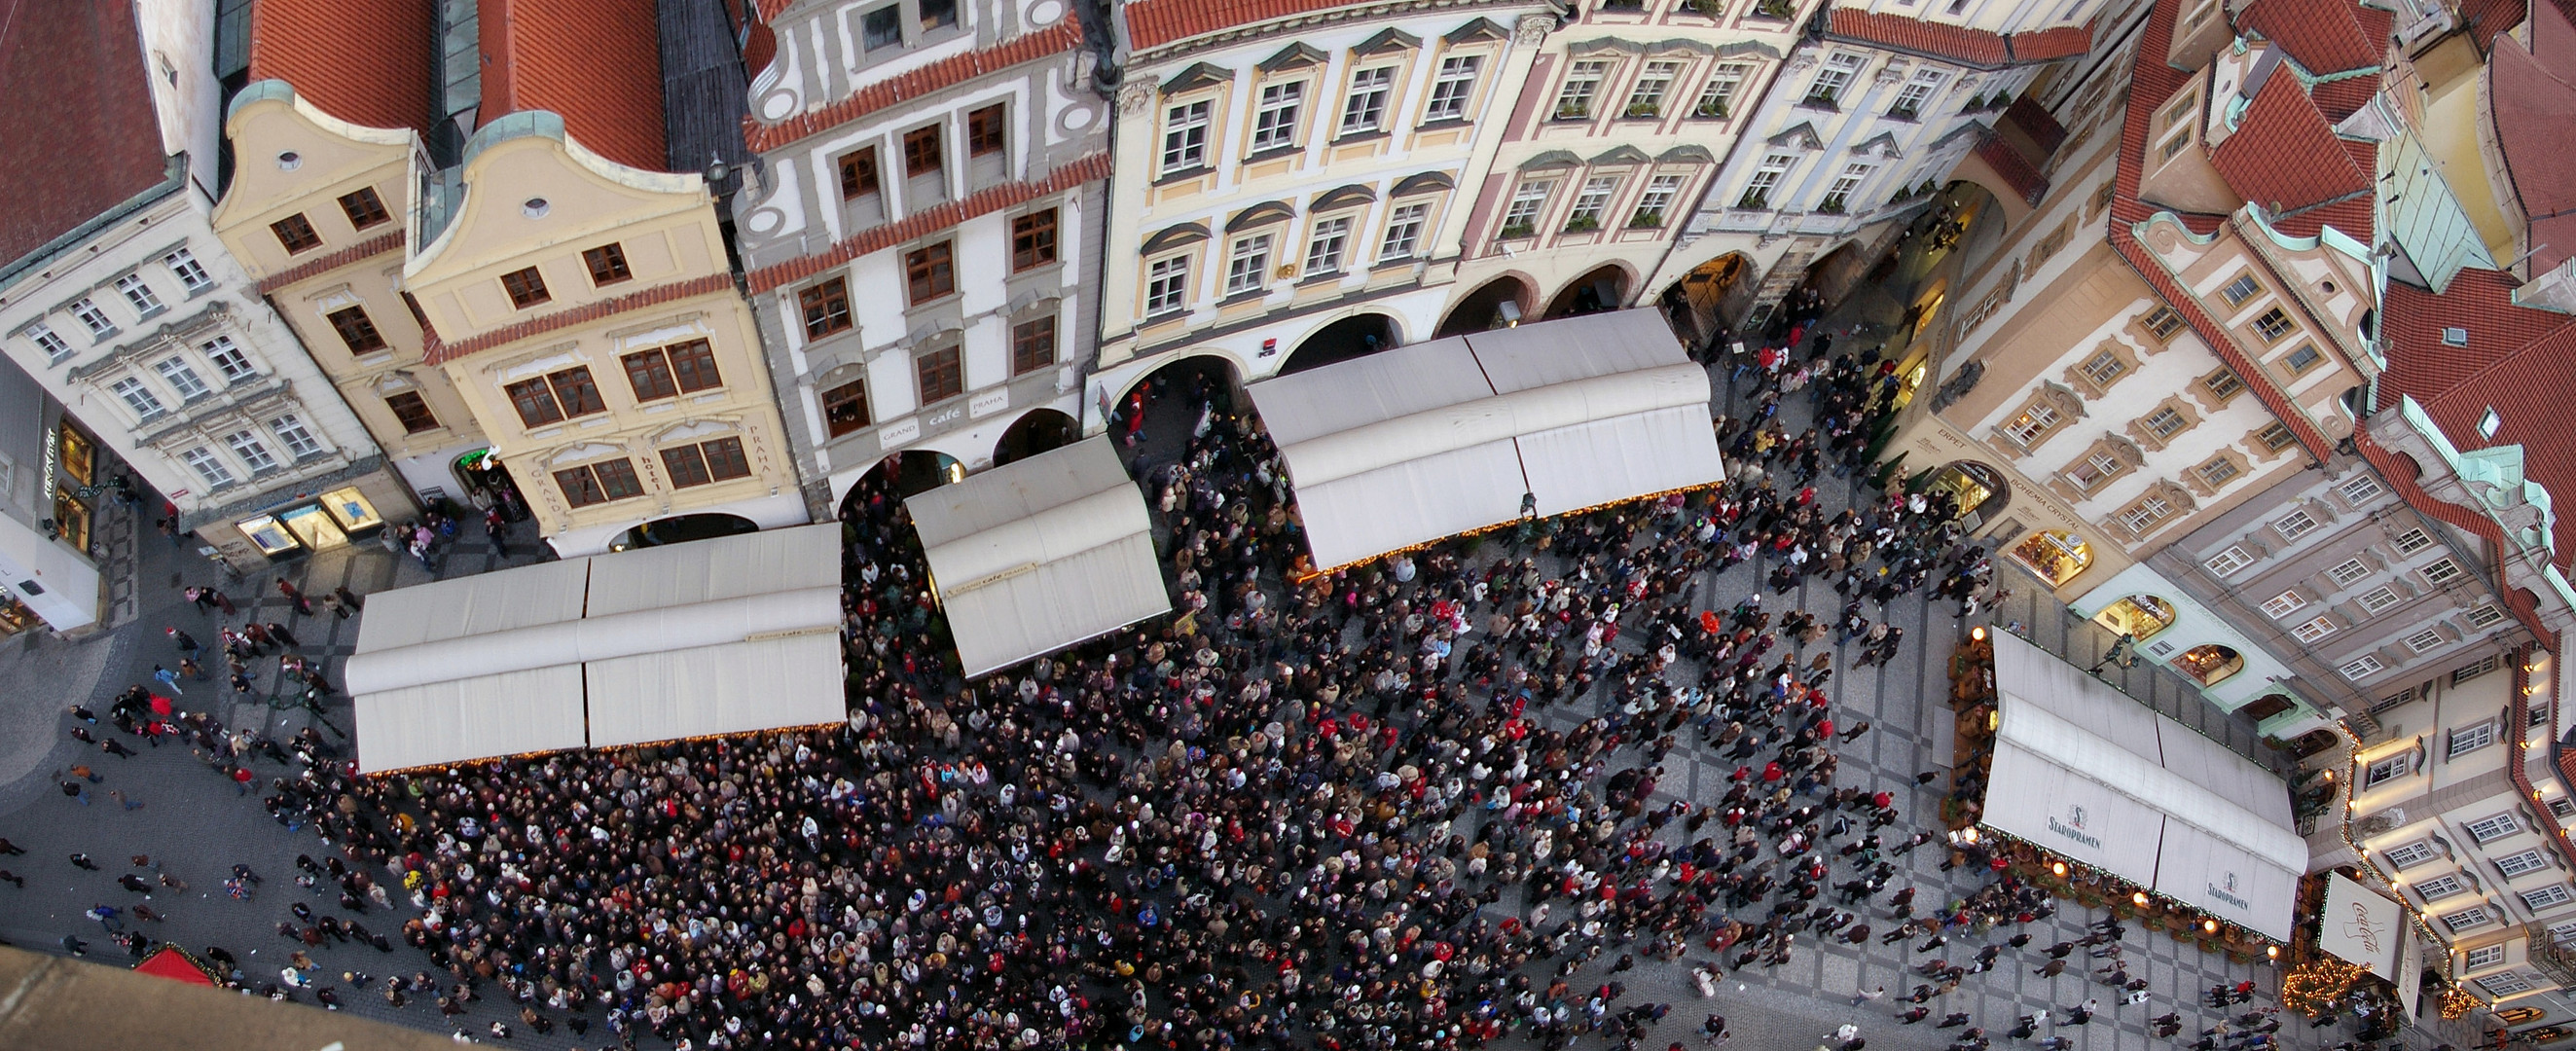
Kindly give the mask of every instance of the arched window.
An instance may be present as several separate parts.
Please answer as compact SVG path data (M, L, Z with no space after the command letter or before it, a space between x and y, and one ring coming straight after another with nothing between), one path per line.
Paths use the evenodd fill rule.
M2094 621L2107 630L2130 636L2135 642L2142 642L2171 626L2175 620L2174 608L2169 602L2153 595L2138 594L2125 597L2095 615Z
M2205 687L2216 685L2241 671L2245 662L2238 652L2227 646L2216 644L2205 644L2193 648L2174 658L2173 665Z
M2044 530L2033 534L2011 550L2012 554L2054 587L2066 583L2089 567L2093 559L2088 543L2076 534L2062 531Z

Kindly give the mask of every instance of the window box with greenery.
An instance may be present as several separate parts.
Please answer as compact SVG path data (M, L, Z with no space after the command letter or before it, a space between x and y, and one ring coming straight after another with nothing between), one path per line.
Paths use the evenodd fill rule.
M1800 105L1808 107L1839 111L1838 98L1838 91L1831 89L1817 89L1801 100Z
M1704 99L1694 108L1693 117L1723 120L1729 118L1729 108L1725 101L1716 99Z
M1578 216L1568 220L1563 229L1564 233L1578 233L1595 231L1600 228L1600 222L1597 216Z
M1655 119L1661 116L1661 104L1654 102L1634 102L1626 106L1623 115L1627 119Z
M1830 194L1821 200L1815 210L1820 214L1843 215L1847 210L1847 197L1842 194Z
M1919 107L1911 105L1893 106L1886 115L1891 119L1909 122L1915 122L1919 120Z
M1557 107L1554 119L1562 121L1577 121L1589 119L1591 115L1591 107L1588 99L1579 100L1569 99L1560 101Z
M1755 14L1764 17L1782 19L1793 17L1795 13L1795 0L1760 0L1755 9Z
M1683 9L1714 19L1722 18L1725 13L1725 0L1684 0Z
M1768 191L1749 191L1740 198L1737 208L1744 210L1768 210Z
M1629 227L1633 229L1648 229L1659 228L1664 225L1664 216L1662 210L1648 210L1642 209L1633 214Z
M1532 223L1523 222L1504 225L1496 235L1499 240L1513 240L1530 238L1534 236L1534 227Z

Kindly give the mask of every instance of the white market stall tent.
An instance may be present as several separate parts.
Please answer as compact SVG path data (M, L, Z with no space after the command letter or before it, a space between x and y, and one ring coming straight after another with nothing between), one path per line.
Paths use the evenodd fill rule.
M1980 822L2280 941L2290 940L2297 883L2309 863L2305 840L2295 832L2288 787L2269 771L2009 632L1993 633L1998 725Z
M1030 457L912 496L905 503L924 548L934 590L952 632L965 676L972 678L1112 631L1171 610L1141 491L1127 473L1110 439L1103 435Z
M1315 568L1327 570L1520 518L1526 497L1532 514L1543 517L1722 481L1725 474L1710 420L1711 387L1704 368L1688 360L1664 319L1651 309L1596 314L1429 341L1254 384L1248 390L1288 469Z
M359 769L369 773L543 751L598 747L837 722L846 717L840 621L840 527L827 523L539 564L370 595L356 650L343 671L355 703Z

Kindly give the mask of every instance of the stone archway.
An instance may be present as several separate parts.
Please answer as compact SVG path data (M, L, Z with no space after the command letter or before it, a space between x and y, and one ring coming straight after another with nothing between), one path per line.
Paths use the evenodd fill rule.
M842 517L847 521L854 513L865 514L888 503L898 503L904 498L964 478L964 466L957 458L933 450L915 449L896 453L882 459L861 476L842 496L839 506Z
M1619 309L1625 303L1632 283L1628 270L1619 264L1606 264L1582 275L1561 289L1549 304L1541 319L1549 320Z
M1353 315L1322 326L1302 340L1276 373L1284 375L1362 357L1401 345L1401 332L1397 321L1388 315L1370 312Z
M1069 414L1052 408L1040 407L1028 411L1012 423L997 440L993 454L993 466L1000 466L1069 444L1080 438L1080 423Z
M608 550L613 552L756 532L758 524L742 516L724 513L696 513L666 517L645 522L627 530L610 543Z
M1515 324L1535 307L1535 291L1528 281L1516 275L1504 275L1490 280L1459 299L1435 331L1434 338L1448 338Z
M1671 325L1688 339L1691 346L1705 348L1706 344L1741 321L1750 308L1759 284L1757 265L1742 252L1730 252L1700 263L1664 289L1658 299Z

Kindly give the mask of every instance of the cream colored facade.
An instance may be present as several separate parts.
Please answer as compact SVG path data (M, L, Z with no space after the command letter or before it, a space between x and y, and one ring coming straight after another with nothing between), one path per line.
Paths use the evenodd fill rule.
M627 529L684 514L732 514L764 527L807 522L753 319L730 274L712 197L700 175L645 172L607 161L569 138L555 114L532 109L486 122L467 145L464 163L440 181L456 188L414 210L404 282L436 334L427 360L445 371L527 498L546 540L566 556L606 551Z
M375 129L340 121L297 96L290 84L273 80L254 83L234 98L225 126L239 164L214 217L219 237L254 278L416 495L425 500L466 497L465 484L453 471L455 460L486 445L482 429L442 370L424 367L424 332L401 295L406 225L423 161L418 136L409 129ZM280 238L276 224L298 221L316 235L313 244L293 251Z

